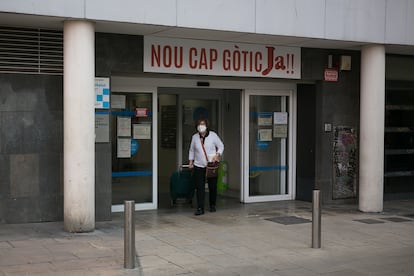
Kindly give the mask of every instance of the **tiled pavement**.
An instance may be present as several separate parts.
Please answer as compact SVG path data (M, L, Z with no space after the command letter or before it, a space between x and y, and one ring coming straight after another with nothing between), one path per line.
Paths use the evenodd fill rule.
M414 275L414 200L386 201L383 213L360 213L355 205L323 206L322 219L322 249L311 249L311 203L298 201L288 201L268 203L242 204L222 199L218 205L218 212L195 217L190 207L184 205L165 210L136 212L136 234L137 268L132 270L124 269L123 228L123 214L115 214L111 222L97 222L95 231L91 233L74 234L63 232L63 222L21 224L0 224L0 275Z

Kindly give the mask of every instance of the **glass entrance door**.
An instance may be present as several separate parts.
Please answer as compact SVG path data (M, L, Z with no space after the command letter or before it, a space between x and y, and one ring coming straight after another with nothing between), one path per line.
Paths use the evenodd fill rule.
M172 201L177 198L172 198L171 189L171 176L176 172L180 170L180 166L188 164L188 153L192 135L196 132L195 125L195 121L200 117L208 119L210 123L210 129L219 132L220 128L220 111L219 104L222 91L214 89L188 88L166 88L158 88L158 107L159 113L158 130L159 135L158 156L158 203L160 208L170 208Z
M291 103L291 96L289 92L284 93L252 91L246 91L245 102L245 125L247 128L245 131L245 149L244 160L245 164L244 183L244 202L250 202L269 201L273 200L290 199L292 198L291 172L290 168L291 158L291 148L292 144L291 139L292 128Z
M153 209L157 207L156 188L156 180L153 172L156 168L154 155L156 142L156 131L153 126L156 119L156 112L154 112L154 94L149 92L143 93L117 92L113 92L111 99L112 103L111 108L112 150L112 211L123 211L124 200L134 200L136 205L135 210L149 209Z
M205 99L201 98L197 99L184 98L182 101L182 122L181 126L180 133L182 143L181 147L182 151L179 160L181 160L179 164L188 164L188 154L192 136L196 132L195 123L199 118L207 119L209 122L209 129L219 132L219 103L218 99Z

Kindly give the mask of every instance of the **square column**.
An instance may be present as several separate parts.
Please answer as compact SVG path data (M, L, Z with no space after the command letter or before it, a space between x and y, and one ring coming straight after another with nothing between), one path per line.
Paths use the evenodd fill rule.
M86 21L65 21L64 26L64 138L64 226L66 231L73 232L86 232L93 231L95 227L95 127L94 110L95 97L94 86L95 64L95 36L94 23Z
M385 113L385 47L382 45L371 45L363 47L361 54L361 79L360 102L360 140L359 173L359 210L365 212L381 212L383 208L384 164L384 135Z

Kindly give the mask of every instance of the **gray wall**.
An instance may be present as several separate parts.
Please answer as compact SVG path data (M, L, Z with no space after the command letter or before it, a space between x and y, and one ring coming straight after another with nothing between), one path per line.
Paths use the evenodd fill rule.
M353 51L327 50L321 49L305 49L302 49L302 79L315 81L316 90L315 107L315 179L314 188L321 189L323 200L325 202L332 202L333 177L333 136L334 132L324 132L324 124L328 123L332 124L332 129L336 126L347 126L355 128L359 134L359 124L360 68L360 53ZM338 82L323 82L324 70L328 65L328 55L333 55L334 64L339 61L340 55L350 55L352 60L352 66L351 71L339 71L339 77ZM298 159L298 167L306 165L299 163L303 161ZM348 200L336 200L336 202L343 201L350 201ZM298 141L303 140L298 136ZM349 200L356 200L356 197Z
M121 75L124 74L128 75L133 74L138 74L143 72L143 36L123 35L115 34L97 33L95 39L96 48L95 51L96 55L95 59L95 68L96 76L103 77L108 77L115 74Z
M53 221L62 219L63 207L62 152L63 148L62 77L37 75L0 74L0 221L11 223L41 221Z
M58 221L63 219L63 76L11 74L0 74L0 222L14 223L52 221ZM96 34L96 76L109 76L114 72L138 73L142 71L142 37L136 36L128 36ZM96 199L95 204L96 220L111 220L111 143L101 143L96 145L96 183L95 187Z

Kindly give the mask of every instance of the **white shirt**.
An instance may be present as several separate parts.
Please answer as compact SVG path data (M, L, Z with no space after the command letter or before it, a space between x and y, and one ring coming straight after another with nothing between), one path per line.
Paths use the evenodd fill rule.
M201 167L203 168L207 166L207 160L204 153L201 142L200 133L195 133L192 137L189 152L189 160L194 160L194 166ZM224 145L221 140L218 136L214 131L208 130L206 135L204 139L204 146L210 162L212 158L218 152L221 156L224 150Z

